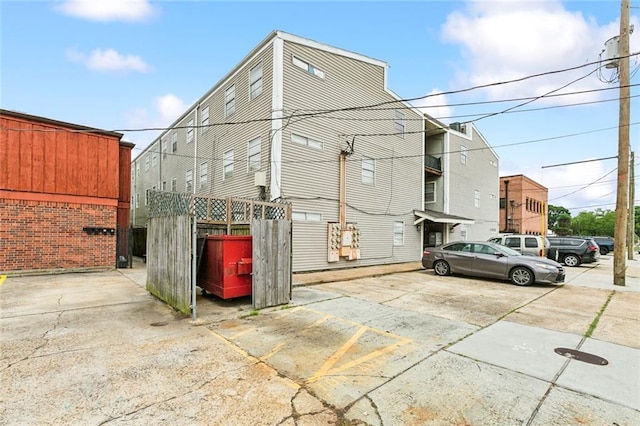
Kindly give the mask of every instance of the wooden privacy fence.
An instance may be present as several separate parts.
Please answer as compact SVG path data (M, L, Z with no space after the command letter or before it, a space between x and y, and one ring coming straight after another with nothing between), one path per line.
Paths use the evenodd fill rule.
M147 236L147 277L146 290L176 309L186 314L191 313L191 254L192 250L191 241L191 217L190 213L191 199L191 194L156 191L148 191L148 200L149 216Z
M292 268L291 255L291 222L283 220L254 220L251 227L253 268L252 277L252 303L254 310L289 303L291 296Z
M147 290L176 309L184 313L191 313L192 287L192 254L192 220L196 219L198 228L215 229L231 236L233 227L244 227L250 229L253 236L253 270L252 279L253 305L256 309L288 303L291 296L291 205L287 203L277 203L235 198L201 197L191 194L148 190L147 271Z

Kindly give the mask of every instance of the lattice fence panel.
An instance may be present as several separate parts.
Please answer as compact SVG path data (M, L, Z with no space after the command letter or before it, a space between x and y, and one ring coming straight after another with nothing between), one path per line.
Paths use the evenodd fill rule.
M164 217L175 216L190 215L190 209L192 194L188 193L181 193L160 191L148 190L147 199L148 197L148 215L150 218L155 217Z

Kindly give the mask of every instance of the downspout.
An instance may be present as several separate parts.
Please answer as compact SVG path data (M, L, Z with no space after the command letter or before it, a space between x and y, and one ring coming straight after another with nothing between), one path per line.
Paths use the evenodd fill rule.
M344 230L346 227L346 158L347 154L345 151L341 151L339 158L339 217L340 229Z
M503 232L508 232L509 226L508 228L509 222L509 211L508 213L509 208L509 204L508 195L509 195L508 190L509 180L505 180L504 182L505 186L505 224Z
M192 246L191 267L192 271L191 276L191 302L192 320L196 320L197 313L196 304L197 262L197 221L195 204L197 165L197 151L199 130L198 125L198 115L199 103L194 110L194 163L192 179L192 192L193 190L192 205L193 218L192 227Z

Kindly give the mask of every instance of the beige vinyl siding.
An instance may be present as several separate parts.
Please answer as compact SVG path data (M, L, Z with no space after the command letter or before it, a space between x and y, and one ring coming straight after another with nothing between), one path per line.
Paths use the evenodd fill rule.
M323 199L315 204L314 212L322 208L324 226L318 231L318 224L294 224L294 270L298 271L412 261L418 260L420 255L420 236L413 225L413 209L422 209L422 133L400 136L356 136L354 153L347 160L347 222L357 222L361 230L361 261L326 262L327 221L338 221L339 203L339 153L352 139L340 135L394 133L394 109L375 111L336 112L326 114L331 117L354 118L361 120L337 120L321 115L287 124L283 132L282 151L283 164L282 191L284 199L294 202L294 210L299 210L297 198L312 196ZM384 69L380 66L287 42L284 47L284 102L285 114L298 110L321 109L336 109L361 105L368 105L394 100L391 94L383 90ZM375 185L362 185L361 159L363 155L376 160ZM406 118L406 132L421 131L422 125L421 116L399 105ZM393 247L393 222L397 220L404 220L407 229L404 246ZM323 151L292 143L290 133L300 134L323 142ZM324 72L324 79L317 78L292 64L292 54ZM318 247L322 247L322 256L317 255ZM378 121L364 121L371 118L382 119Z
M454 228L454 232L449 236L451 240L460 239L460 230L466 230L467 239L485 240L495 235L498 226L499 202L499 179L498 160L491 149L489 149L478 133L473 129L472 138L465 138L452 131L450 135L450 147L452 152L449 163L450 167L450 213L475 220L473 225L461 226ZM467 147L467 165L460 164L460 155L459 151L461 145ZM474 206L474 190L480 190L480 208ZM490 194L495 194L496 198L492 199ZM492 165L492 160L496 165Z

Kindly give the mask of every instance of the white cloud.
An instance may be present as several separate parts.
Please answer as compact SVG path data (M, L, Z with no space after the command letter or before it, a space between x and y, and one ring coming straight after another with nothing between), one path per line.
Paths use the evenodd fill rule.
M126 119L128 126L135 129L156 128L164 128L168 127L181 115L187 110L188 106L183 101L173 94L167 94L154 99L152 108L139 108L132 110L127 113ZM136 143L136 149L143 149L157 137L162 132L157 130L140 132L126 132L126 137Z
M142 59L138 56L132 55L123 55L112 49L103 50L99 49L94 50L88 55L71 48L67 53L67 58L72 61L84 64L88 68L93 70L109 72L124 72L133 71L143 73L147 73L151 71L151 67Z
M567 11L559 1L515 2L470 2L464 10L451 13L442 28L442 35L445 41L462 45L463 63L458 71L461 87L480 85L509 80L539 73L571 67L598 60L605 41L618 33L619 25L614 22L599 25L594 19L585 17L582 13ZM527 80L522 83L501 85L484 90L490 99L511 98L525 96L538 96L558 88L596 69L593 65L574 71ZM562 92L571 92L606 87L593 75L568 87ZM599 95L591 94L578 98L574 96L553 98L548 102L561 103L594 100ZM637 36L633 34L632 47L637 41Z
M451 120L446 117L452 116L452 109L448 106L448 102L446 95L440 94L443 92L436 88L425 95L427 97L413 102L412 104L422 112L445 123L449 123Z
M151 5L148 0L66 0L55 8L63 13L74 17L103 22L112 21L137 22L146 21L150 19L157 13L157 9Z

